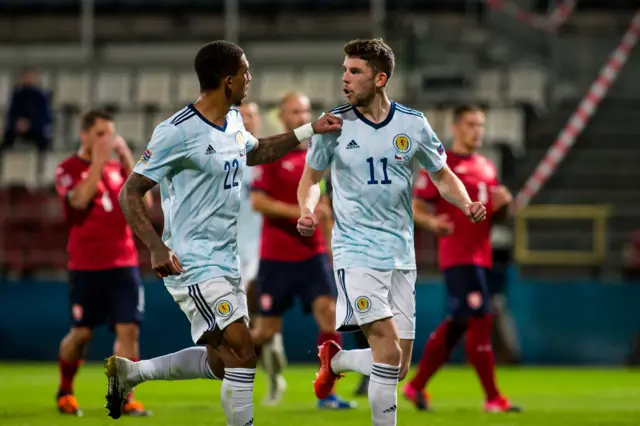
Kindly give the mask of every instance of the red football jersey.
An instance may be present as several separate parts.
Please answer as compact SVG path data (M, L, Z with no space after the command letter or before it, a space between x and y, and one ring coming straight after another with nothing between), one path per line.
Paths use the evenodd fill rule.
M67 202L67 195L87 174L90 163L74 155L61 163L56 170L56 190L64 205L65 217L69 227L69 233L67 249L69 256L68 269L73 270L101 270L138 265L138 256L132 232L118 204L118 195L127 177L119 161L111 161L104 165L102 177L98 183L98 188L90 206L84 210L73 209Z
M454 229L451 235L439 237L438 250L439 264L441 269L462 265L475 265L489 268L493 265L491 242L490 243L492 205L490 195L491 188L499 185L497 177L497 171L493 163L479 154L465 155L459 155L452 153L447 153L447 164L460 179L464 185L472 201L480 201L486 206L488 218L480 223L474 224L464 215L462 211L441 197L436 186L432 183L426 171L422 170L419 178L415 185L414 196L434 204L437 215L444 214L448 215Z
M311 237L302 237L297 230L297 219L275 218L264 217L261 238L260 258L267 260L294 261L301 261L326 252L325 240L319 228ZM270 197L285 203L297 205L297 192L298 184L302 176L305 164L306 151L301 150L294 150L287 154L278 161L255 167L252 189L263 191Z

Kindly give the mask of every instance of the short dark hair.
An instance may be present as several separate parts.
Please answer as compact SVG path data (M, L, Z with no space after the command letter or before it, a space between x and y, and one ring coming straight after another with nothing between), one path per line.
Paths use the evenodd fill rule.
M395 66L395 56L391 48L380 38L375 39L363 40L359 39L350 41L344 47L344 52L347 56L352 57L359 58L367 62L367 65L373 69L376 73L383 72L387 75L388 79L392 76Z
M229 76L237 74L240 67L240 60L244 53L243 49L239 46L231 42L223 40L217 40L204 45L198 52L195 57L194 66L200 85L200 91L215 90L219 88L221 80Z
M478 106L470 104L463 104L456 106L453 110L453 122L457 122L466 114L472 112L483 112L483 109Z
M97 121L101 119L106 121L113 122L114 120L113 116L106 111L97 109L93 109L86 112L82 114L80 122L80 126L81 130L86 131L90 129L95 125Z

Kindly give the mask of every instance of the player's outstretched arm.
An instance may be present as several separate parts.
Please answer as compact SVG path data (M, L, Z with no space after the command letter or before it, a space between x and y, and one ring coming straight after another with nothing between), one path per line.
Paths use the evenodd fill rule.
M463 184L457 176L453 173L449 167L446 165L436 172L428 172L431 179L438 189L441 196L464 212L467 217L474 222L480 222L486 218L486 207L479 202L472 202Z
M156 182L136 172L132 172L127 179L119 195L119 203L124 215L132 230L150 250L160 245L164 245L161 239L156 232L153 226L143 199L147 193L156 185Z
M259 139L257 144L247 155L247 165L252 166L272 162L280 158L297 146L302 141L310 138L315 134L323 134L339 130L341 127L342 119L332 114L325 114L314 123L310 123L288 132L277 135Z

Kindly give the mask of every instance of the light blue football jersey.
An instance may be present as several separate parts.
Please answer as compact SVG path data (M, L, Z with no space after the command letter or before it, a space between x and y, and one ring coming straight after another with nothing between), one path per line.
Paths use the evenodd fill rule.
M256 140L244 127L239 111L234 108L230 110L222 127L215 125L202 116L193 105L189 105L157 126L144 154L133 170L159 183L164 219L163 241L177 256L185 270L184 274L165 278L166 286L185 286L222 276L239 278L237 236L237 223L241 200L243 172L246 166L246 156L256 145Z
M241 225L238 228L238 248L241 263L249 263L253 260L259 257L260 238L262 226L262 216L253 209L250 197L250 188L252 183L253 173L253 168L249 167L244 170L241 194L241 201L238 221Z
M412 186L420 165L429 171L437 171L446 165L446 154L444 148L423 114L392 101L389 115L382 123L373 123L348 104L336 108L330 112L341 117L343 121L341 132L314 136L306 160L309 167L322 171L331 166L335 222L332 241L335 269L362 267L388 270L393 269L415 270L414 227L412 208Z

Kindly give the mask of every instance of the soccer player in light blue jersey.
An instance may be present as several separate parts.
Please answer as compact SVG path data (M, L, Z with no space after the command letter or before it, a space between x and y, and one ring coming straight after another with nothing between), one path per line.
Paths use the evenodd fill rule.
M381 40L354 40L345 46L343 88L348 103L330 111L344 120L339 133L314 136L307 157L305 170L299 185L298 196L301 212L298 228L302 235L309 235L319 223L314 211L319 199L317 186L327 168L331 168L335 222L332 240L336 280L338 284L338 301L336 311L338 330L354 330L359 326L368 338L370 349L345 351L336 342L327 342L319 348L321 367L314 383L316 396L323 399L343 372L354 371L371 376L368 392L374 426L391 426L397 423L397 384L408 372L415 333L415 291L416 271L412 206L412 184L420 166L426 169L443 197L459 208L474 222L483 221L487 213L481 202L472 202L461 182L446 165L446 152L423 114L388 99L384 89L394 69L395 59L392 50Z
M154 359L135 363L119 357L108 358L106 368L109 380L107 400L108 414L114 418L120 417L122 401L131 387L148 380L173 380L201 378L222 379L221 397L227 426L253 426L253 391L256 363L256 357L248 325L247 299L238 268L237 230L244 168L276 160L316 133L332 132L341 129L341 120L332 114L281 135L257 139L246 130L236 105L241 104L250 81L249 64L241 48L228 41L214 41L201 48L195 57L195 70L200 83L201 95L197 100L157 126L145 152L124 185L119 198L122 210L133 231L149 247L153 270L163 278L169 292L191 322L191 333L194 343L206 347L195 347ZM159 183L165 222L162 237L156 235L141 197Z

